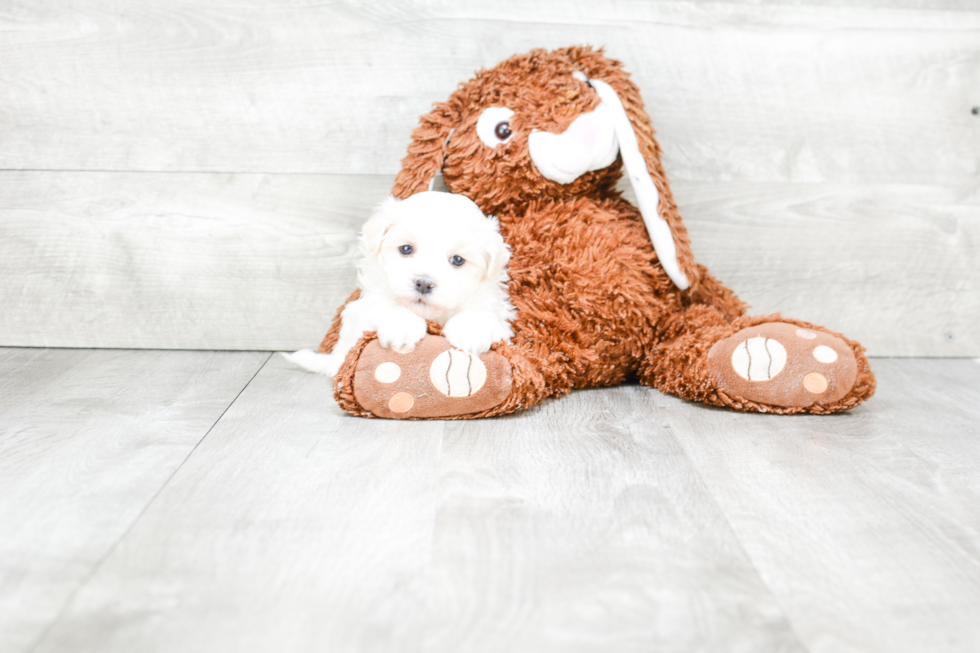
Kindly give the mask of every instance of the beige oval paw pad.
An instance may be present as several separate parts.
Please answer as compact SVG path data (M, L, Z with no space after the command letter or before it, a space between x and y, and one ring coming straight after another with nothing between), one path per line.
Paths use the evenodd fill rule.
M413 396L404 392L399 392L392 396L389 401L388 404L389 409L394 413L406 413L413 407L415 400Z
M837 361L838 355L836 351L830 347L824 345L820 345L813 350L812 354L817 361L828 364Z
M817 338L817 333L811 330L802 328L798 328L796 331L796 335L801 338L806 339L813 339Z
M739 376L749 381L767 381L773 378L781 372L786 363L787 354L785 349L778 341L764 337L753 337L742 342L734 351L731 358L732 367Z
M471 396L482 388L487 378L487 370L482 360L477 356L473 356L459 350L449 349L437 356L430 367L430 380L439 392L449 397L467 397Z
M375 377L379 382L388 384L396 381L401 376L401 370L399 366L392 362L385 362L378 366L375 371Z
M408 344L398 347L392 347L391 349L396 353L404 355L412 352L415 348L415 344Z
M821 373L809 373L804 377L803 384L805 389L809 392L815 394L822 394L828 389L828 381Z

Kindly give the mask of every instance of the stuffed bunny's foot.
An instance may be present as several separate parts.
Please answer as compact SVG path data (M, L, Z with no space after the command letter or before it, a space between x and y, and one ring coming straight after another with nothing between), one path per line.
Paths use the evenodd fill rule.
M476 356L453 348L443 336L427 335L413 347L399 350L382 348L376 339L371 341L361 350L353 377L353 396L362 408L374 416L385 418L453 418L482 413L498 405L508 397L512 385L510 364L506 358L492 351Z
M772 322L745 328L713 345L707 355L707 370L719 390L730 397L778 407L805 408L815 404L829 406L841 400L854 388L858 375L858 363L850 346L841 339L827 333L782 322Z

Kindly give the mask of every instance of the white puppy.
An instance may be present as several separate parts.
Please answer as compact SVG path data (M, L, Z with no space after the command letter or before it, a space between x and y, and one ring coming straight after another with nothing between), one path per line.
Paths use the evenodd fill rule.
M317 354L307 349L284 355L290 361L311 371L335 375L349 351L366 331L376 331L381 347L401 349L413 346L427 334L426 320L431 320L443 326L443 334L454 347L472 354L484 353L493 343L512 337L509 321L516 315L508 297L506 267L510 254L501 236L496 218L485 216L474 202L461 195L428 191L416 194L402 201L392 198L385 200L365 223L359 240L362 258L358 267L360 297L346 306L342 312L339 340L330 354Z

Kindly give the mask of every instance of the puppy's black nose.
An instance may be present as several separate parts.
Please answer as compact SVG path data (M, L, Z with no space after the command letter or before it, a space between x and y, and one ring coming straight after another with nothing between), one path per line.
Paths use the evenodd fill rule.
M436 285L434 281L426 277L419 277L415 279L415 287L418 293L422 295L430 294Z

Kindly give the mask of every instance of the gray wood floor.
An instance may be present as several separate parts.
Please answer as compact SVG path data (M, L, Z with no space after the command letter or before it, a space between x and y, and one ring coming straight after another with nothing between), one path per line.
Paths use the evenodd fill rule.
M55 651L508 651L977 651L980 645L980 369L975 360L875 359L879 395L850 414L827 417L741 415L691 404L636 386L580 392L520 415L489 421L412 423L348 418L333 405L326 379L296 371L270 353L0 349L0 652Z

